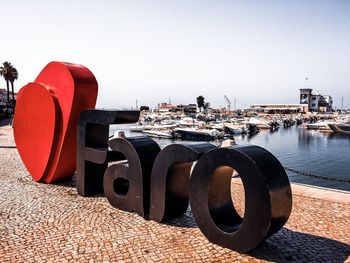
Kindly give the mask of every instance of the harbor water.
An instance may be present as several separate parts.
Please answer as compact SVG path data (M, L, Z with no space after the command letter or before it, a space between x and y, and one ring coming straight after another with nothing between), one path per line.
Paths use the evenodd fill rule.
M235 136L236 143L240 145L245 144L251 144L260 146L266 149L275 155L287 170L290 181L293 182L341 190L350 191L350 136L334 133L322 132L315 130L308 130L302 126L293 126L288 128L282 128L273 132L267 130L263 130L257 134L251 137L244 135ZM116 130L123 130L127 136L139 136L143 133L129 133L129 125L113 125L111 128L111 135ZM162 139L154 139L162 148L171 143L195 143L176 140ZM213 144L220 145L222 141L212 141Z

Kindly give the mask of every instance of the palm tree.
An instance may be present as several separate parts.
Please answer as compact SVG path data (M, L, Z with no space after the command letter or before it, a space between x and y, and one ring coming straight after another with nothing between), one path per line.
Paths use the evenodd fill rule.
M1 66L0 67L0 77L4 77L5 73L5 69Z
M11 76L11 71L13 67L12 66L10 62L6 61L3 64L2 68L1 66L0 69L1 75L3 76L6 82L7 88L7 101L8 103L10 99L9 96L9 84Z
M200 109L200 113L203 106L204 108L205 100L204 102L205 98L201 95L196 98L198 107Z
M18 78L18 72L16 68L14 67L12 67L11 71L10 80L9 80L11 84L12 98L12 102L13 106L15 104L14 93L14 80L15 82Z

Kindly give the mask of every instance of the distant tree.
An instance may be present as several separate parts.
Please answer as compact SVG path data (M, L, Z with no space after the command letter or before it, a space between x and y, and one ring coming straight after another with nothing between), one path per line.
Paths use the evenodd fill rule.
M4 65L0 67L1 76L5 79L7 88L7 102L11 101L10 100L9 86L11 73L12 66L10 62L7 61L2 64Z
M15 103L14 92L14 80L15 82L18 78L18 72L16 68L14 67L12 67L12 68L9 81L10 81L11 85L12 97L12 101L13 105Z
M205 100L204 102L205 98L201 95L196 98L197 102L197 105L200 110L201 113L201 109L204 107L205 103Z
M1 66L0 67L0 77L2 77L6 80L5 76L6 74L7 73L5 68ZM9 88L7 85L7 102L9 99Z
M17 69L10 63L11 62L5 61L0 68L0 76L1 76L5 79L7 88L7 102L11 101L10 100L10 90L9 83L11 83L12 89L12 103L14 103L14 81L18 79L18 73Z
M149 107L147 106L140 106L140 111L149 111Z

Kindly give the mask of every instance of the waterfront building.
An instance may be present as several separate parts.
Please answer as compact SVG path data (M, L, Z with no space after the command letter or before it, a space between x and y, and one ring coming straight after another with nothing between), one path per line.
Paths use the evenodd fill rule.
M158 112L162 113L167 112L171 112L176 111L177 106L172 104L164 103L159 103L158 106Z
M302 88L304 89L300 89L300 104L303 105L304 111L305 112L330 112L332 111L333 101L331 96L327 95L322 95L317 91L313 91L312 89L308 88Z
M5 103L7 102L7 90L5 89L0 89L0 102Z
M303 111L303 106L300 104L254 104L250 106L250 111L253 111L259 113L279 114L288 114L299 113Z
M7 90L3 88L0 88L0 103L5 103L9 102L7 100ZM17 95L16 91L14 94L14 98L16 102ZM11 90L10 92L10 102L11 100Z
M181 104L179 106L178 104L176 110L179 111L181 111L185 113L196 113L197 111L197 105L195 104L189 104L185 105Z
M6 89L0 89L0 120L4 118L9 117L9 110L7 102L7 93Z
M321 95L318 91L314 91L308 88L300 89L300 104L255 104L251 105L249 111L260 113L279 114L290 114L304 112L304 113L309 112L332 112L333 100L331 96L327 95Z
M197 111L197 104L183 104L175 105L167 103L158 103L158 107L153 110L160 113L172 112L176 112L191 113L196 113Z

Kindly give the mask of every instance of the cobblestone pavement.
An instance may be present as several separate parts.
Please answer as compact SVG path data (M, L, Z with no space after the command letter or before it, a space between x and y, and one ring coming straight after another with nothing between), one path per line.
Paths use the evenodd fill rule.
M350 262L350 204L339 203L295 195L293 201L293 212L285 227L255 250L247 254L240 254L210 243L197 228L190 211L180 218L163 224L145 220L136 214L121 211L112 207L104 197L85 198L78 195L73 182L55 185L49 185L33 182L22 163L16 149L10 147L14 145L11 127L0 127L0 262L144 262L223 262L274 261L283 262L287 261L304 262ZM243 190L236 184L234 198L238 204Z

